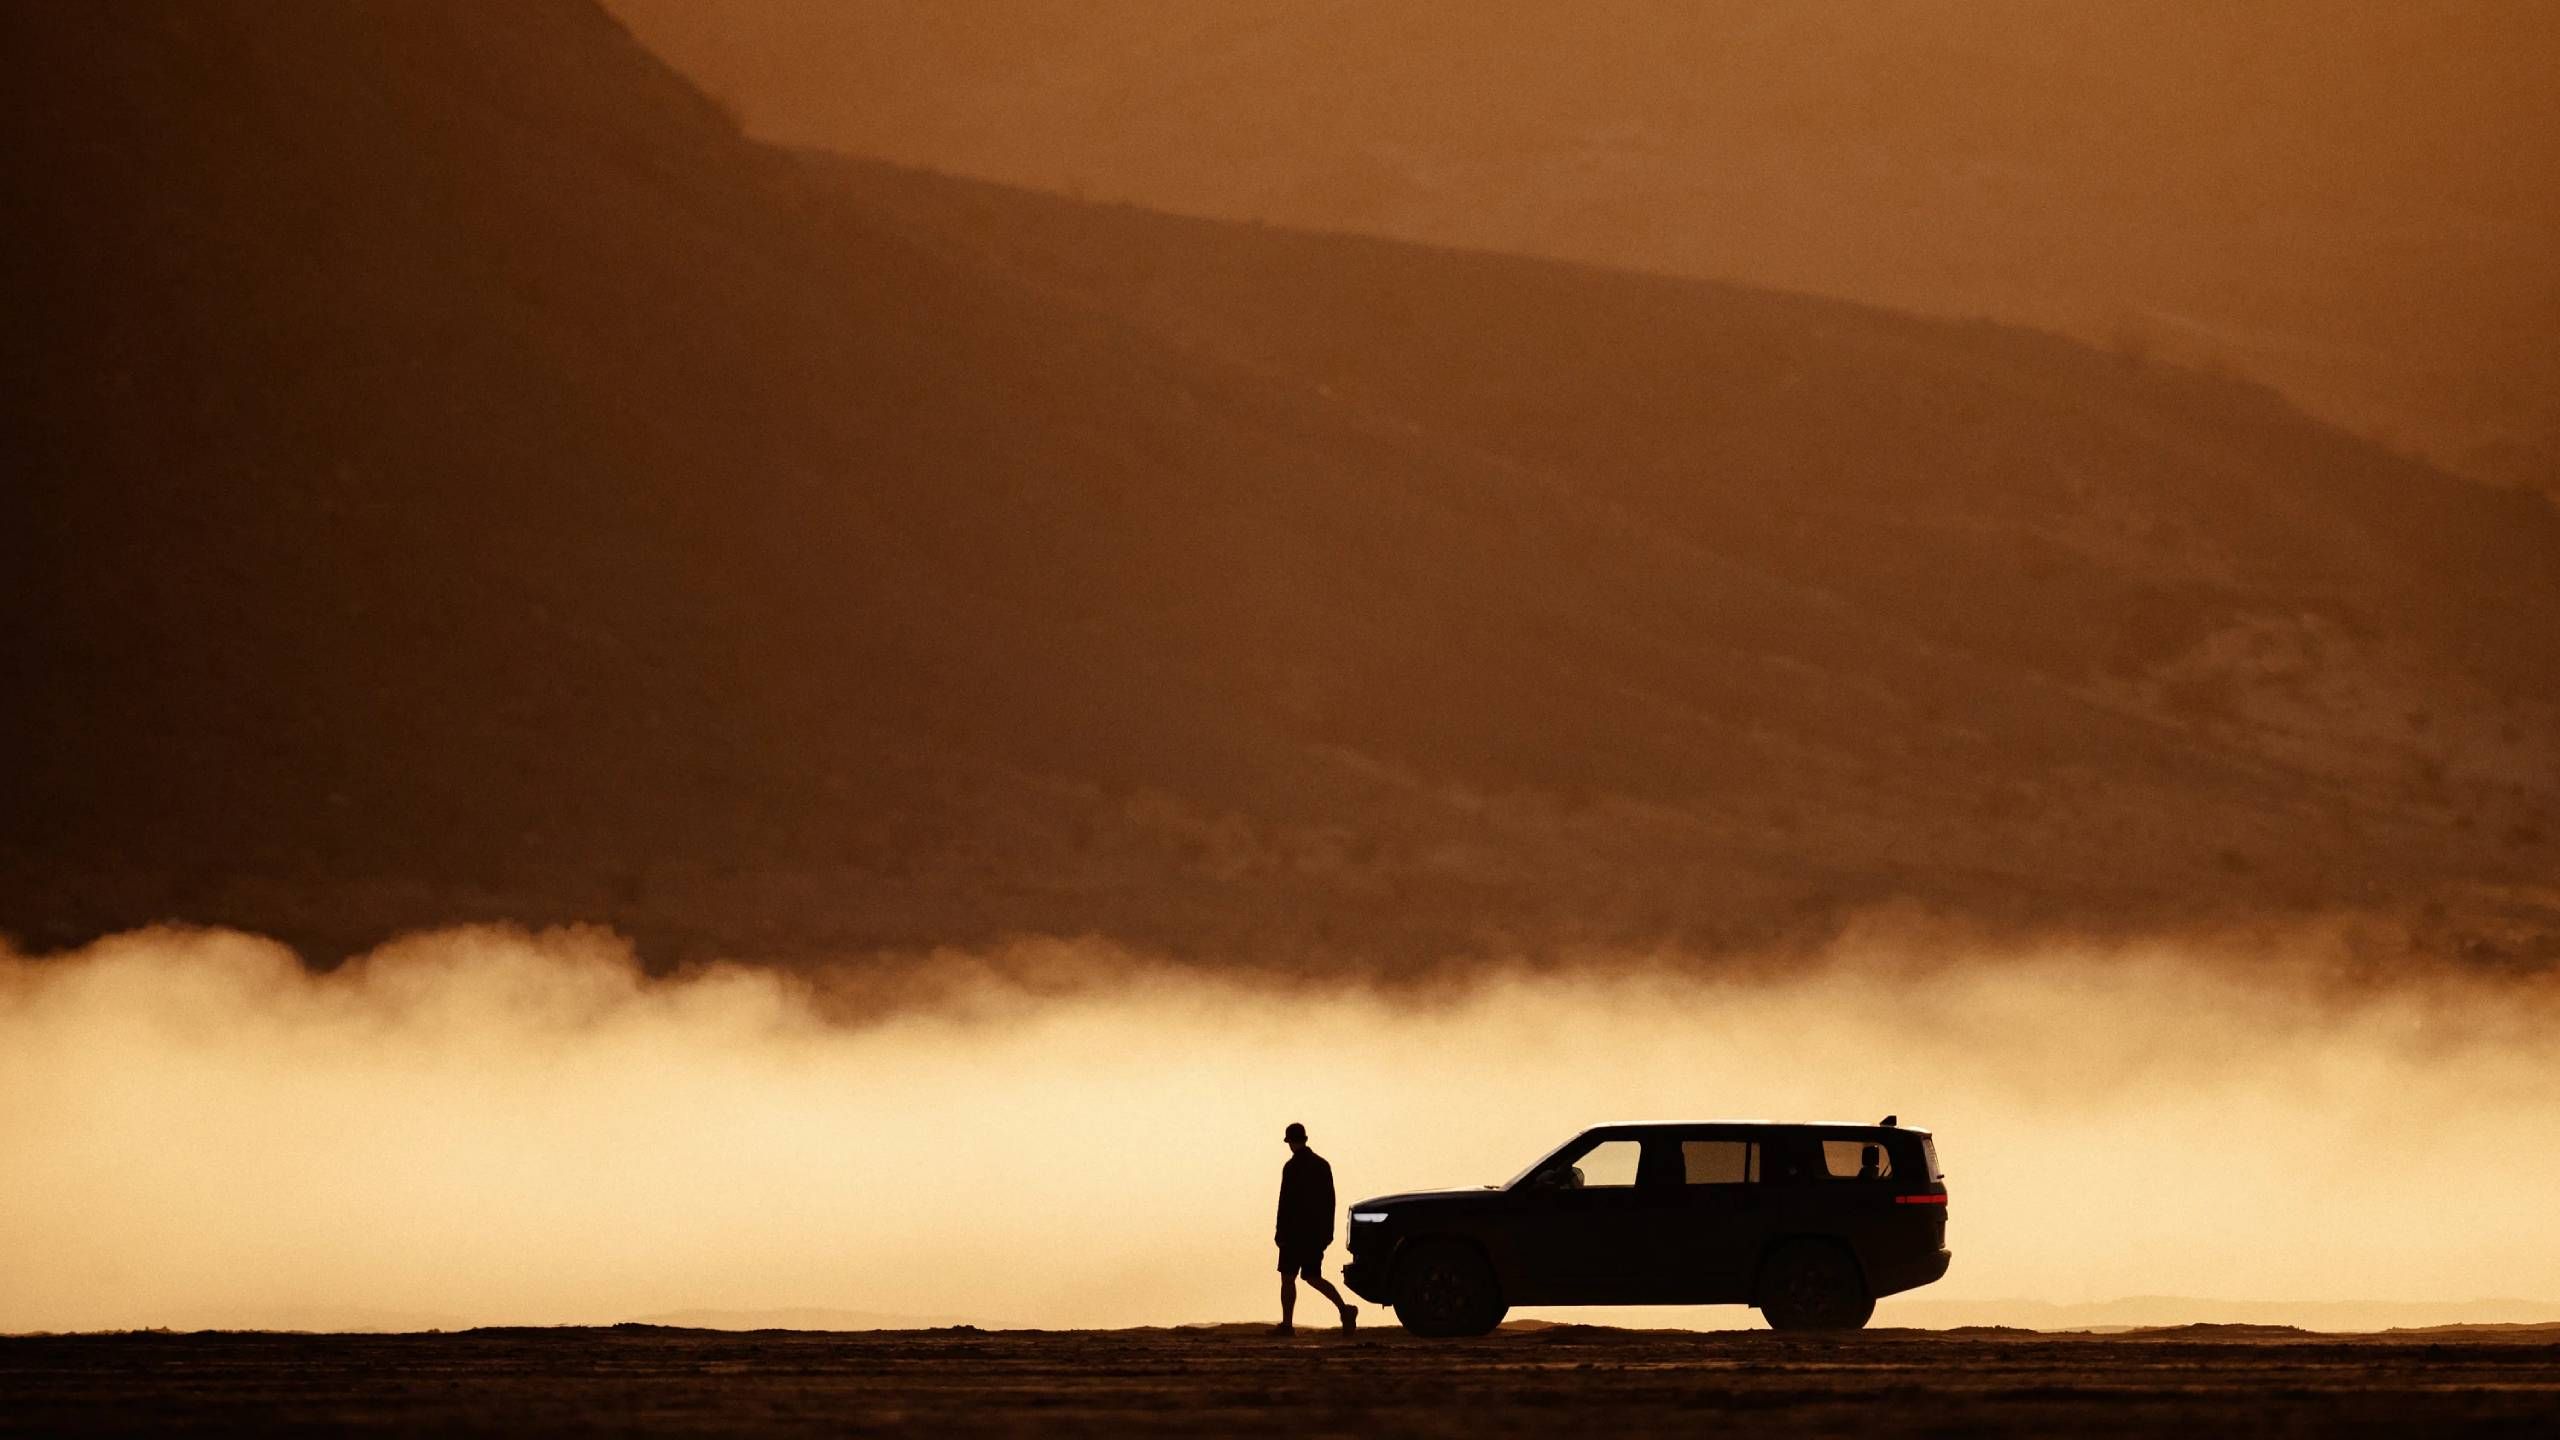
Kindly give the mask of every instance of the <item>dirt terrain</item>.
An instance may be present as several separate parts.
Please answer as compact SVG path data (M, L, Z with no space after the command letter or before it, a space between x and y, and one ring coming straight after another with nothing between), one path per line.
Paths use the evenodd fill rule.
M1883 1331L1837 1339L1559 1327L1507 1330L1484 1341L1421 1342L1389 1327L1354 1338L1316 1330L1283 1341L1246 1326L1109 1332L711 1332L622 1325L611 1329L493 1330L402 1336L165 1333L0 1339L0 1432L52 1434L175 1428L802 1432L1571 1433L1653 1434L1743 1421L1757 1433L2136 1433L2195 1426L2209 1433L2312 1432L2543 1433L2560 1418L2560 1332L2541 1327L2339 1336L2261 1327L2192 1327L2109 1336L2059 1336L2016 1331Z

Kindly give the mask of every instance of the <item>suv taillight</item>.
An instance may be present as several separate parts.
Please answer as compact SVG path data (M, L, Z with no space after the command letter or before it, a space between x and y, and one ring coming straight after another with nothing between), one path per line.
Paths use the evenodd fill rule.
M1905 1194L1894 1197L1895 1203L1909 1205L1946 1205L1949 1197L1944 1193L1931 1193L1929 1194Z

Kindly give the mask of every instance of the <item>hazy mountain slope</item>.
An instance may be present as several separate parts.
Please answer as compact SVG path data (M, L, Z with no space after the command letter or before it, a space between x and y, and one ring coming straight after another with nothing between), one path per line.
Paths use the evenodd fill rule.
M1442 441L1555 471L1575 489L1803 585L1843 589L1939 643L2068 678L2165 659L2251 605L2324 607L2357 631L2401 633L2493 689L2560 699L2560 576L2550 571L2554 508L2536 496L2453 480L2311 423L2265 391L1987 325L1951 326L1746 289L1170 217L815 156L938 245L975 248L1027 276L1120 313L1189 350L1248 365ZM2085 615L2053 615L2052 602L2089 603Z
M2495 478L2560 485L2559 128L2547 99L2560 33L2552 8L2479 0L2352 6L2313 0L2055 5L2042 0L1628 1L1562 6L1531 0L1105 0L1026 13L1003 0L847 4L832 0L611 0L651 42L738 106L757 133L950 171L1187 211L1494 248L1786 287L1959 316L1981 314L2229 366L2279 385L2324 416Z
M2389 881L2360 873L2367 858L2411 844L2480 877L2530 859L2543 842L2560 767L2560 518L2542 497L2453 480L2312 423L2263 391L1995 327L1944 325L1766 293L1077 204L982 184L812 157L940 243L972 247L1046 284L1114 310L1186 347L1305 385L1334 405L1554 481L1770 582L1804 609L1854 614L1853 629L1901 637L1935 672L1870 698L1853 750L1870 763L1944 729L1987 740L2002 760L1972 770L1946 808L1974 825L1951 845L1996 868L2041 811L2072 837L2031 842L2040 857L2088 842L2129 866L2166 825L2172 852L2213 855L2264 891L2353 895ZM2269 786L2238 826L2184 808L2221 792L2213 761L2243 767ZM1798 682L1762 679L1747 704L1805 735ZM2165 735L2177 796L2145 793ZM1872 780L1827 793L1835 814L1872 803ZM1799 770L1796 795L1826 794L1822 778ZM1931 772L1905 759L1895 773L1905 785ZM1720 632L1747 633L1747 616L1726 614ZM2033 692L1994 693L2023 676Z
M2550 608L2550 512L2392 463L2233 388L2157 376L2035 338L1574 269L1041 207L829 171L752 145L595 9L571 3L356 7L242 2L0 9L0 50L29 124L6 160L32 221L12 237L6 534L14 536L0 921L49 940L165 915L278 929L323 949L468 915L626 924L660 952L908 944L1081 929L1195 949L1419 955L1527 940L1755 934L1902 897L1992 919L2100 923L2408 899L2532 873L2533 851L2499 839L2549 790L2546 657L2516 635ZM2299 632L2406 651L2411 675L2464 677L2431 791L2376 775L2373 744L2300 758L2164 705L2155 690L2243 617L2300 614ZM2374 498L2351 516L2295 526L2313 470Z
M168 912L205 915L236 874L485 883L498 910L526 883L579 886L673 856L744 866L904 843L876 833L883 816L944 814L955 786L994 784L1021 810L1019 764L1119 786L1272 788L1274 761L1217 664L1254 624L1299 624L1254 608L1253 574L1215 562L1312 497L1249 482L1301 457L1283 425L1231 413L1239 395L1173 372L1111 327L1023 300L822 210L598 12L577 5L365 8L302 6L11 7L8 56L32 124L11 190L40 200L15 276L12 532L34 541L10 637L26 678L9 838L32 851L169 876Z

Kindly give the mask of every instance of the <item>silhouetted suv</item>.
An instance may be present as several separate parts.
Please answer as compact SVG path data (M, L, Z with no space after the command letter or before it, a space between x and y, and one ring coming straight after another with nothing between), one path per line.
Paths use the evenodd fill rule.
M1511 1305L1745 1304L1757 1306L1775 1329L1856 1329L1870 1318L1876 1298L1930 1283L1946 1273L1946 1191L1930 1133L1900 1127L1891 1116L1878 1126L1728 1122L1613 1124L1587 1130L1499 1187L1385 1196L1352 1206L1344 1280L1362 1297L1393 1306L1406 1328L1427 1335L1479 1335L1494 1328Z

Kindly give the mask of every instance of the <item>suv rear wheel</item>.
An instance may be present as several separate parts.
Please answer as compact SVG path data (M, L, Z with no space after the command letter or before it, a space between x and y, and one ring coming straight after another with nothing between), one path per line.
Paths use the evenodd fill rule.
M1426 1242L1398 1263L1392 1301L1400 1324L1416 1334L1437 1337L1484 1335L1497 1327L1507 1310L1490 1267L1473 1249L1451 1241Z
M1844 1331L1862 1328L1873 1314L1874 1303L1852 1258L1837 1246L1828 1243L1800 1241L1787 1245L1770 1258L1761 1275L1758 1304L1771 1328L1782 1331Z

